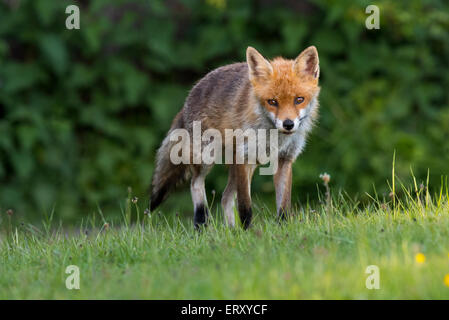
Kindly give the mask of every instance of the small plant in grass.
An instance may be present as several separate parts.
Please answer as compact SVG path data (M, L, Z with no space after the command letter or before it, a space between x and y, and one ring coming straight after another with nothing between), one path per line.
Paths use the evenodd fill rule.
M329 184L330 182L331 177L328 173L324 173L319 176L322 181L326 191L325 193L326 201L327 212L329 212L332 206L332 202Z

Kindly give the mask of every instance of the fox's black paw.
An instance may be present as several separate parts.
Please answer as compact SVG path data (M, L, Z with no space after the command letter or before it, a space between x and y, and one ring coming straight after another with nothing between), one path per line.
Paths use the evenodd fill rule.
M207 207L202 204L203 205L199 205L195 208L194 217L194 225L197 230L199 230L207 225L207 222L209 214Z

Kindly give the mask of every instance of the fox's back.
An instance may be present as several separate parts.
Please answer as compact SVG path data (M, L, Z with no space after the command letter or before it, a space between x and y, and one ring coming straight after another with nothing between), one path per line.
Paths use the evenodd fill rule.
M248 74L249 72L247 63L236 63L220 67L210 72L199 81L191 90L186 100L183 110L183 119L186 126L189 127L193 121L201 121L203 129L210 128L215 128L219 130L226 128L241 128L246 126L257 119L253 104L252 89Z

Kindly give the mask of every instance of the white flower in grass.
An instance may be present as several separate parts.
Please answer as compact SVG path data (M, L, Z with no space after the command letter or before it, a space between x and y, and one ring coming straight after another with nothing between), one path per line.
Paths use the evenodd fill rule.
M319 177L323 180L324 184L328 184L330 182L331 176L327 173L321 173Z

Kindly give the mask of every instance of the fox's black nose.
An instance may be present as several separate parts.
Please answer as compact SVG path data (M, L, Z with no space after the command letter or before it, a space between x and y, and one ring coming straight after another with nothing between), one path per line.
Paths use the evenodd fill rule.
M283 127L287 130L291 130L294 126L294 122L292 120L288 119L287 119L283 121Z

